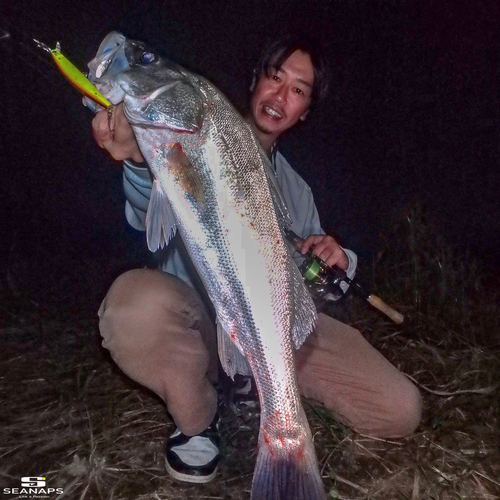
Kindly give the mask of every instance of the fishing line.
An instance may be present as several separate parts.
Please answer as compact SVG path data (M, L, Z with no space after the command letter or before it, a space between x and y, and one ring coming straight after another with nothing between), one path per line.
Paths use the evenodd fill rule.
M13 28L7 23L0 27L0 42L2 43L2 47L7 51L13 53L14 46L22 47L26 53L47 64L53 68L53 67L49 60L44 56L42 51L38 48L32 38L23 31L18 30L17 28ZM21 56L22 60L27 59L26 54L23 53ZM30 64L29 59L27 64Z
M8 121L13 124L20 123L19 117L41 116L38 113L47 114L47 119L54 119L54 112L61 113L65 118L56 122L70 122L88 135L89 131L89 124L85 123L84 116L76 117L74 113L75 107L82 98L77 93L73 93L75 100L70 102L68 86L62 74L67 77L63 71L57 68L58 63L51 55L51 49L46 45L36 40L24 31L17 28L12 29L4 20L0 26L0 49L8 56L1 58L0 85L13 99L0 101L0 112L5 116L10 117ZM41 103L36 105L36 96L40 96ZM40 81L45 81L48 85L41 85ZM26 113L27 107L35 107ZM77 72L84 76L77 68L73 68ZM61 103L60 95L64 96ZM30 74L30 67L33 74Z
M36 74L51 86L55 84L59 86L58 90L63 87L63 81L56 77L57 71L50 59L43 53L27 35L23 35L23 39L13 35L13 31L0 26L0 33L3 33L0 37L0 46L7 57L3 59L2 65L4 69L2 72L2 78L5 82L5 86L9 85L20 91L18 83L15 83L11 78L13 71L16 75L20 70L16 65L19 60L26 68L31 68ZM41 86L36 85L37 92L42 94L43 90ZM22 50L15 50L18 48Z
M8 23L4 23L4 26L0 26L0 46L10 55L9 60L14 66L19 59L25 64L37 72L41 77L52 85L55 83L61 87L66 86L63 79L60 78L60 73L51 57L47 57L47 52L50 56L51 51L49 46L39 41L40 36L34 37L30 36L23 30L16 28L12 28ZM33 63L34 60L38 62L43 62L44 68L42 68ZM2 71L3 75L8 80L9 71ZM16 47L20 47L22 51L15 51ZM47 66L51 69L47 72L46 70Z

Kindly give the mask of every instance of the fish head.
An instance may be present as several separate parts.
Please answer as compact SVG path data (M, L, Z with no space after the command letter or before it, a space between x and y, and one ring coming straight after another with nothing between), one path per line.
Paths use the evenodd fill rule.
M192 85L186 72L160 55L143 42L128 39L119 32L111 32L102 41L95 57L89 64L89 78L103 95L114 105L124 102L124 113L131 124L146 127L167 128L179 131L194 132L200 129L203 121L203 98L198 89Z

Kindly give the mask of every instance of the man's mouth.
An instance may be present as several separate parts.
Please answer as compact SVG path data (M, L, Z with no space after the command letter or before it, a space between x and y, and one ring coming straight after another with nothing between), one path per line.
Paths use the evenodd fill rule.
M279 112L273 108L267 105L264 105L263 108L266 114L267 114L271 117L277 119L279 119L283 118L283 115Z

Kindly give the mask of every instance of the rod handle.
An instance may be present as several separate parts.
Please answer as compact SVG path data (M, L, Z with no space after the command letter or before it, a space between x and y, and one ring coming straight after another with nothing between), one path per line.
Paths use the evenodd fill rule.
M371 293L366 300L373 306L389 317L393 322L397 324L401 324L404 320L404 316L400 313L394 309L389 306L378 297L372 294Z

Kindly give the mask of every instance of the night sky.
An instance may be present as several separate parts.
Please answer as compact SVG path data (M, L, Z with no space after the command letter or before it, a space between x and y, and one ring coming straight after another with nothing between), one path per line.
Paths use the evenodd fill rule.
M498 1L289 1L285 2L164 0L52 1L24 1L0 3L0 26L11 30L17 37L0 42L1 134L1 278L9 278L16 288L34 290L46 299L70 300L78 290L93 289L97 296L122 269L148 260L142 235L128 228L124 220L120 165L112 161L96 146L91 136L91 114L82 105L77 93L54 68L48 55L17 42L24 35L36 37L52 46L59 39L64 52L82 71L94 56L101 40L110 30L119 30L129 37L147 41L162 54L210 79L242 110L247 100L252 69L263 47L285 28L307 30L323 38L332 68L331 90L327 100L311 113L305 123L284 138L280 149L313 189L324 228L337 234L344 245L369 258L381 247L382 236L418 202L436 228L452 245L470 249L496 270L500 269L500 238L498 233L500 210L499 119L500 9Z

